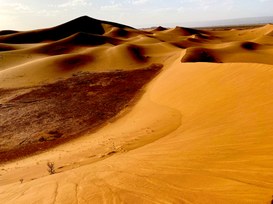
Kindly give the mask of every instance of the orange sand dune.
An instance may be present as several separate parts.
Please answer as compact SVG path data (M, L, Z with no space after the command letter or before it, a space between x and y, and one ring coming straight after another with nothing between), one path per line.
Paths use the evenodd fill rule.
M258 28L223 30L200 30L178 27L169 29L161 27L144 31L116 23L97 20L84 16L52 28L21 32L17 31L0 31L0 167L0 203L132 203L185 203L207 204L218 203L225 204L270 203L273 195L273 116L273 25L269 24ZM47 162L53 162L55 173L50 176Z

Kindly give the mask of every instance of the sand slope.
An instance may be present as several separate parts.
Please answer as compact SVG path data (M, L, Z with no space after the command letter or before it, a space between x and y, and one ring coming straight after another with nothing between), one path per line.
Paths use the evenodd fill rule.
M270 203L273 192L273 155L272 150L273 116L273 68L272 25L252 29L219 31L201 31L178 27L171 29L159 28L148 31L140 31L127 26L83 17L75 20L65 30L65 36L58 34L57 39L46 36L35 43L31 43L19 32L8 32L0 38L1 47L8 50L0 52L0 88L4 90L14 88L39 86L65 79L69 80L73 75L85 72L95 73L100 72L113 73L132 70L140 70L152 64L164 65L159 74L146 85L136 103L124 109L95 132L86 133L82 136L53 148L47 149L41 153L0 164L0 203L7 203L201 203L241 203ZM75 21L80 25L95 24L96 29L84 31L74 25ZM49 160L55 164L56 174L49 175L46 164ZM31 36L37 31L31 31L22 34ZM17 39L21 43L16 45L12 39ZM0 119L0 125L5 124Z

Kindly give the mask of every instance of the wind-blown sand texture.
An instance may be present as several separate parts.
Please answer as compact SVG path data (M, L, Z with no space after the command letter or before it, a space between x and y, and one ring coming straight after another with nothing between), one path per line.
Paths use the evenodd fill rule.
M97 20L85 16L52 28L21 32L13 31L0 31L0 199L0 203L61 203L181 203L220 204L271 203L273 191L273 35L273 25L269 24L262 27L247 29L215 30L197 30L179 27L169 29L161 27L151 30L139 30L120 24ZM54 162L56 174L50 175L47 170L47 162Z

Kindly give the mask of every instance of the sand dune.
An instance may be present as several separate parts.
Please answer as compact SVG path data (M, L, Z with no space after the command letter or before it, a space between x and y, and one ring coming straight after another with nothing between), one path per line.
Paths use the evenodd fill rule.
M69 36L76 33L81 32L100 35L104 33L105 32L102 24L105 22L101 21L85 16L84 16L52 28L36 30L34 31L19 32L8 34L1 36L0 37L0 42L11 43L36 43L44 41L58 40ZM107 22L107 24L108 24L122 28L127 27L124 25L115 23Z
M0 203L164 203L187 203L206 204L219 203L224 204L271 203L273 191L273 155L272 151L273 119L273 46L273 25L269 24L258 28L223 30L200 30L178 27L169 29L161 27L144 31L116 23L97 20L84 16L52 28L28 31L0 31L0 182ZM55 174L49 175L47 162L54 162Z

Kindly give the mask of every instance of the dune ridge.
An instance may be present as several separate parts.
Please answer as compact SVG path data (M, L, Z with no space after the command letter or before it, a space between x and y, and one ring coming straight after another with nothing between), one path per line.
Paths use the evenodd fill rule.
M250 29L200 30L180 27L172 28L159 27L151 29L140 30L121 24L94 19L84 16L54 27L29 31L0 31L0 203L169 203L224 204L271 203L273 191L273 155L272 150L273 116L273 45L272 24ZM56 174L50 176L47 170L47 162L54 162Z

